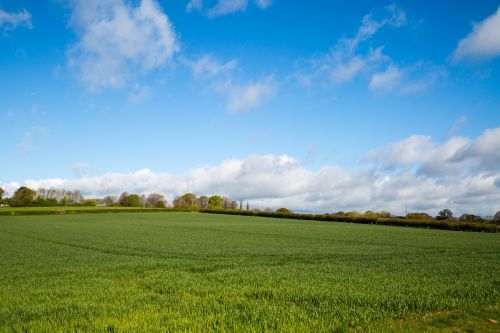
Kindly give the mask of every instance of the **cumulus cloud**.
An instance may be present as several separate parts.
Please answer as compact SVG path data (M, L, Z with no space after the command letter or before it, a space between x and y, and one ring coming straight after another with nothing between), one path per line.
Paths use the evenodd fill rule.
M5 31L11 30L16 28L20 26L24 26L29 29L33 29L31 18L31 14L25 9L18 12L7 12L1 9L0 10L0 27Z
M81 0L74 0L73 5L73 12L71 24L75 29L79 38L78 42L70 47L68 51L68 64L79 72L81 81L88 87L90 91L96 92L106 88L117 88L122 87L130 80L140 75L146 74L165 65L179 49L179 44L173 27L167 16L155 0L143 0L136 6L123 0L100 1L94 0L85 1Z
M500 209L500 163L490 163L498 160L500 128L488 129L477 138L454 137L443 143L438 143L428 136L412 136L371 153L368 160L388 161L378 166L368 166L355 170L333 165L327 165L316 171L309 170L296 159L286 155L256 155L241 159L228 159L217 165L198 168L179 175L145 169L127 173L108 173L98 176L82 175L76 179L27 179L21 184L34 188L51 188L80 189L87 197L115 194L125 191L140 193L156 192L165 194L170 200L176 195L191 192L201 195L224 194L238 200L249 200L253 207L260 207L262 200L266 206L275 208L283 206L299 211L327 212L342 210L378 210L387 209L395 213L403 213L406 207L411 211L426 211L433 214L444 208L450 208L456 213L493 214ZM20 181L1 184L10 194L20 185Z
M476 140L465 145L455 152L452 159L453 162L463 162L470 161L474 163L475 167L481 170L490 170L494 171L499 168L500 164L500 128L488 129L480 136Z
M249 0L218 0L213 4L209 5L206 9L203 0L190 0L186 7L186 12L191 12L196 11L204 13L208 17L213 18L234 13L239 12L243 12L247 10ZM255 0L254 2L257 7L261 9L265 9L272 5L272 0Z
M465 37L459 41L457 48L453 51L452 59L455 63L464 60L485 60L497 57L500 53L500 6L495 13L482 21L473 25L472 31Z

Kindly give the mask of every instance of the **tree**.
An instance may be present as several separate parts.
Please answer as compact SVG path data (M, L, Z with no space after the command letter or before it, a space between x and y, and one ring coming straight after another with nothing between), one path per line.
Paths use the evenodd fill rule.
M436 219L441 220L445 220L452 219L453 217L453 212L449 209L444 209L440 211L436 217Z
M102 199L102 203L106 206L113 206L116 202L116 197L112 196L107 196Z
M23 186L16 190L11 200L11 206L22 207L33 206L36 195L36 191L33 190L29 188Z
M419 220L431 220L433 219L432 216L428 215L427 213L421 212L416 212L412 213L408 213L406 217L408 218L406 219Z
M120 206L127 207L138 207L142 205L143 205L142 201L140 196L136 194L130 194L126 192L124 192L120 195L119 202Z
M288 214L293 212L286 208L281 207L283 208L278 208L276 211L276 213Z
M118 200L118 202L120 206L128 206L128 196L129 196L128 192L123 192L120 196Z
M221 197L217 195L214 195L209 198L209 202L208 202L210 210L211 209L222 209L223 207L223 201Z
M237 205L237 202L229 198L224 196L223 198L222 196L222 208L225 209L236 209Z
M209 207L209 198L206 196L200 196L198 200L199 202L200 209L208 209Z
M145 203L146 207L159 208L166 208L166 200L163 195L156 193L150 193L145 201Z
M0 204L4 204L4 202L3 195L5 194L5 190L4 189L0 187Z
M462 214L459 219L459 221L476 222L482 222L485 220L479 216L471 214Z
M500 222L500 211L498 211L495 215L494 214L493 221L498 222Z
M174 200L174 208L177 209L195 210L199 209L199 203L198 199L195 194L189 193L187 193L180 197L176 197Z

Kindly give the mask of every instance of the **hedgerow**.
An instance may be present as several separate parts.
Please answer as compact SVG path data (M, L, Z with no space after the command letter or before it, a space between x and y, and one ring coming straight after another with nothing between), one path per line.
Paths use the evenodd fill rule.
M484 222L458 221L450 220L419 220L400 218L355 217L349 216L341 216L334 214L312 214L286 213L259 211L231 210L213 210L208 209L199 211L202 213L217 214L224 214L265 217L288 219L309 220L352 223L369 224L386 225L408 227L426 228L459 231L488 232L499 232L500 226L492 223Z

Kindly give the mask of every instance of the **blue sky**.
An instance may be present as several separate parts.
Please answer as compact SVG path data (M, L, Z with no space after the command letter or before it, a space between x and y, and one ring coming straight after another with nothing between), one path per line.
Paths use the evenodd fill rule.
M451 7L448 2L382 1L359 1L353 2L264 0L166 1L18 1L0 1L0 121L2 161L0 165L0 184L10 192L18 185L78 188L88 195L118 194L122 190L145 192L158 191L170 198L187 190L201 194L222 193L239 199L264 200L270 206L284 205L301 210L391 209L399 213L406 207L433 212L444 206L490 215L499 209L500 173L500 17L498 1L458 1Z

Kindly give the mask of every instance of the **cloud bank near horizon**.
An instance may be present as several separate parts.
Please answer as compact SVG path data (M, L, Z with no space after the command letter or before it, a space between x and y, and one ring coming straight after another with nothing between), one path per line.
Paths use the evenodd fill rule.
M20 184L33 188L61 188L81 191L88 197L120 194L124 191L139 193L161 192L171 200L174 196L189 192L200 195L223 194L238 200L248 200L257 208L262 204L274 208L284 206L299 211L329 212L343 210L379 210L386 209L397 214L403 213L407 207L409 211L425 211L434 214L441 209L450 208L458 214L467 212L476 214L491 215L500 209L500 127L485 130L478 138L453 137L442 143L438 143L429 136L415 135L367 153L362 160L362 168L354 170L334 165L327 165L315 171L306 169L298 160L286 155L256 155L241 159L226 159L218 165L200 167L179 175L145 169L126 173L109 172L99 176L83 175L74 179L51 178L47 179L28 179L21 182L0 183L11 194Z

